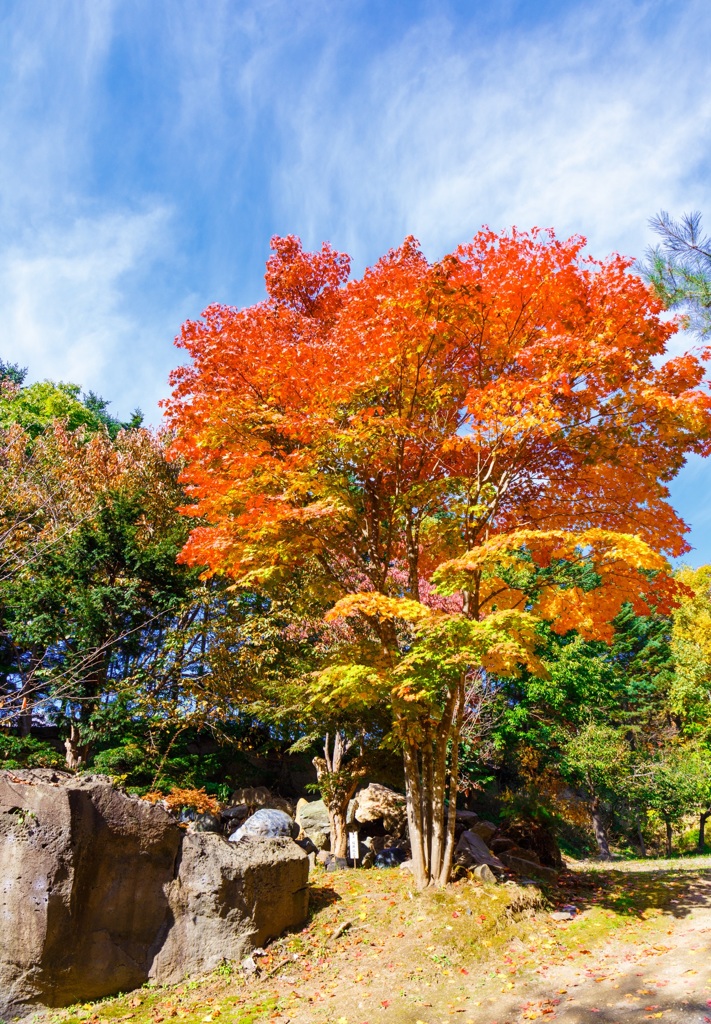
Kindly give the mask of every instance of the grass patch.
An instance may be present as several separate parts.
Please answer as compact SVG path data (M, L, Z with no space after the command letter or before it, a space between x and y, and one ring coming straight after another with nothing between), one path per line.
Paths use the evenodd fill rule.
M285 1024L373 1021L373 1013L387 1009L386 1024L428 1019L428 1008L446 1006L455 1013L458 1003L512 994L546 967L586 957L614 937L635 943L661 944L674 919L683 917L694 903L696 885L711 865L711 858L688 858L665 867L664 862L580 863L562 876L558 885L543 892L532 886L492 885L463 880L442 890L417 891L409 874L398 869L328 873L318 869L313 878L310 916L304 928L275 940L259 960L260 976L247 977L239 965L224 965L208 977L169 987L148 986L131 994L50 1013L50 1024L100 1024L124 1021L139 1024L185 1021L189 1024ZM556 922L549 912L567 904L574 904L580 912L570 921Z

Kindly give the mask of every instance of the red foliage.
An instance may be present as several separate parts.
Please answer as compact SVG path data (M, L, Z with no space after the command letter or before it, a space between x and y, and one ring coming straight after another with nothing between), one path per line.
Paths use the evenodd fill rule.
M677 325L660 319L660 304L619 254L600 263L583 254L584 238L557 240L551 231L496 233L484 228L473 240L431 265L411 237L347 285L349 259L324 245L318 254L304 253L298 238L275 239L267 270L268 299L246 310L212 305L198 322L186 322L179 340L193 363L174 372L167 416L177 435L172 452L184 461L183 479L194 502L186 511L200 519L181 557L212 572L226 573L243 585L269 587L297 567L312 566L310 576L329 600L363 589L424 599L433 569L499 536L521 531L612 531L634 534L656 550L676 557L686 551L685 525L670 506L667 485L690 451L708 455L711 432L711 404L703 385L705 353L659 362ZM663 604L674 596L659 583L656 594Z

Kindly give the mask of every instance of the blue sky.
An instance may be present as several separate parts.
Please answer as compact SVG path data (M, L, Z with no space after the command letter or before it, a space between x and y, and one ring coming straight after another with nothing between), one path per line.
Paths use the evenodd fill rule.
M582 232L596 257L616 251L639 256L652 239L646 222L657 210L711 212L711 6L707 0L584 0L529 0L52 0L0 0L0 356L29 366L31 379L69 379L106 396L119 416L140 405L153 423L169 370L180 359L171 342L183 321L214 301L245 305L261 298L270 235L297 232L310 247L326 239L352 254L356 272L412 232L434 259L487 223L495 228L554 226L559 235ZM674 499L692 528L693 563L711 561L709 466L696 460L674 484Z

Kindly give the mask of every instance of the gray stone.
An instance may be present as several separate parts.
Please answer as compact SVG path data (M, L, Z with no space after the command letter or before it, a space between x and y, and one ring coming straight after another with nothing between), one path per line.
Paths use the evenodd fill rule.
M514 845L501 853L501 859L508 864L508 859L515 858L533 862L533 863L540 864L540 860L538 856L534 851L522 848L518 846Z
M487 821L479 821L468 827L470 831L482 838L485 844L488 846L492 838L497 831L497 826L491 822Z
M355 815L356 821L363 824L383 820L385 831L395 837L404 836L407 828L407 817L405 796L378 783L371 783L356 794Z
M249 787L236 790L232 795L230 803L236 806L245 805L251 813L260 808L280 810L292 817L294 816L294 809L292 803L284 798L272 794L269 789L263 786Z
M244 971L247 975L251 975L255 974L258 970L258 966L253 957L250 955L243 960L240 965Z
M466 867L482 864L486 864L491 867L504 868L503 862L489 850L481 837L468 830L463 832L455 849L454 859L456 863Z
M458 824L464 824L467 829L471 829L474 823L476 823L478 819L478 814L473 811L462 809L455 810L455 822Z
M313 842L307 837L300 839L296 839L295 841L300 848L304 850L309 855L313 854L315 858L319 851Z
M374 862L374 867L378 868L397 867L408 859L406 851L398 847L391 847L382 850L375 855Z
M205 973L215 969L224 960L241 961L247 953L305 919L308 907L308 855L288 837L231 845L221 837L208 833L188 833L184 838L178 874L168 891L169 908L174 921L151 967L150 976L163 984L178 982L189 973Z
M372 836L374 837L369 837L368 846L376 854L392 844L393 840L391 836Z
M263 808L258 810L245 821L229 838L230 843L239 843L245 839L253 839L296 838L300 831L299 827L288 814L280 810Z
M296 813L296 821L304 835L313 842L317 849L322 850L330 849L330 823L327 809L323 799L311 802L299 801Z
M330 831L326 832L319 830L310 831L308 833L302 830L304 836L312 842L318 851L327 853L330 852L331 845L330 840Z
M202 813L198 812L193 808L184 808L178 816L179 823L187 825L188 831L222 833L222 823L218 816L207 813Z
M497 884L497 879L488 864L484 863L479 865L473 869L472 874L481 881L490 884Z
M220 813L221 820L226 826L234 828L242 824L250 815L250 810L247 805L241 804L222 809Z
M326 867L326 871L331 872L344 870L348 870L349 868L348 862L346 858L338 857L332 855L324 867Z
M510 870L524 878L550 883L556 882L558 877L558 872L553 868L540 864L533 860L507 852L501 854L501 859Z
M162 983L217 966L224 959L238 960L286 927L299 925L306 915L308 856L290 839L231 845L219 834L186 832L165 809L126 795L101 776L74 776L49 770L0 772L0 1018L41 1006L59 1006L96 999L140 986L151 977Z

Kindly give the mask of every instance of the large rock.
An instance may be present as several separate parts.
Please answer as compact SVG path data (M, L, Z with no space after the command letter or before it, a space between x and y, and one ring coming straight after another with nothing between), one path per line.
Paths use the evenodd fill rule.
M184 839L177 877L169 888L168 901L174 921L150 968L150 976L163 983L179 982L189 973L203 973L215 969L221 962L241 960L252 949L260 946L306 918L308 907L308 855L289 838L272 839L258 842L246 842L231 846L220 836L207 833L188 833Z
M229 838L230 843L238 843L246 839L254 839L297 838L300 832L300 827L289 815L282 811L274 809L260 809L248 818Z
M309 802L299 801L296 812L296 821L306 837L310 839L319 850L330 849L330 822L327 809L323 800Z
M74 777L48 771L0 772L0 925L3 939L0 954L0 1017L14 1008L42 1004L57 1006L99 997L143 984L167 929L169 907L167 890L177 866L183 831L164 808L125 796L103 778Z
M57 1006L98 998L142 985L151 976L161 982L201 970L287 926L300 924L306 914L307 855L289 839L231 846L221 835L186 833L165 809L125 795L104 778L37 770L0 773L0 1018L40 1005Z
M481 837L470 831L464 831L461 836L455 849L454 859L456 864L466 867L485 864L489 866L503 869L504 863L490 851Z
M356 821L362 824L382 820L385 833L395 836L405 835L407 830L407 817L405 796L377 783L371 783L356 795L355 817Z
M527 819L517 819L498 829L491 842L492 849L500 854L504 852L514 853L514 846L526 852L526 856L544 866L559 871L563 868L563 860L555 836L543 825L538 822ZM508 840L510 845L505 844L504 840Z
M473 825L477 822L479 817L477 813L473 811L465 809L455 809L455 823L458 825L463 825L466 829L471 830Z
M469 830L483 839L484 843L488 845L497 831L497 827L494 823L487 821L479 821L469 826Z
M236 790L232 795L230 802L232 806L245 805L248 809L248 813L252 813L259 808L274 809L280 810L292 817L294 813L292 802L282 797L272 794L270 790L262 785L257 787L246 787Z
M523 878L533 879L552 884L557 881L558 873L556 869L540 864L537 859L531 859L532 855L520 856L513 852L501 853L501 859L511 871Z

